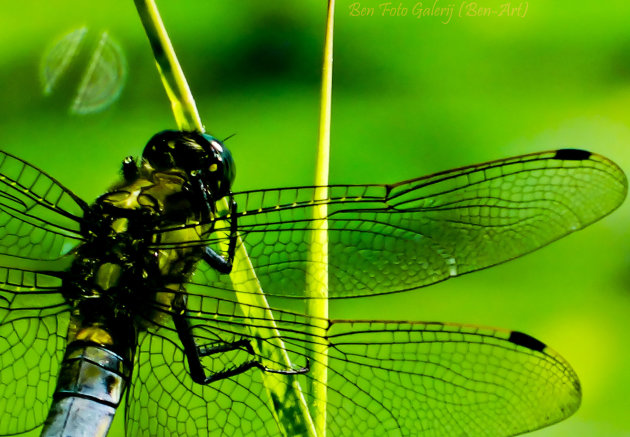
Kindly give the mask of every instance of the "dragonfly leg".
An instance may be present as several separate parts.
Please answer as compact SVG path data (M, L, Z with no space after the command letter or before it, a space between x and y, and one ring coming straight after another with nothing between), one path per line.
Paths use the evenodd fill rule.
M132 156L128 156L123 160L121 168L122 173L124 178L126 182L131 182L138 178L138 168L135 161Z
M249 340L245 339L242 339L237 341L229 343L225 343L200 346L197 346L197 352L200 357L209 356L217 353L226 352L238 349L245 350L251 355L255 355L255 352ZM250 361L243 365L244 369L234 374L240 373L253 367L255 367L263 371L270 373L289 375L294 375L307 373L310 369L310 367L308 360L306 366L298 369L274 369L267 367L256 361Z
M197 345L191 332L190 324L186 317L185 310L176 311L176 314L172 316L189 365L191 377L196 383L203 384L208 384L215 381L227 378L240 374L253 368L257 368L265 372L286 375L295 375L307 373L310 370L308 360L306 367L295 369L274 369L264 366L261 362L254 360L248 361L229 369L214 373L208 376L201 362L202 357L218 353L231 351L238 349L244 350L250 354L255 355L253 348L249 340L244 339L229 343L198 346Z
M191 371L191 375L194 381L201 384L208 384L212 382L231 377L245 372L253 368L257 368L265 372L284 375L296 375L308 373L310 369L308 361L306 366L298 369L273 369L265 366L258 361L254 360L248 361L231 369L213 373L212 375L206 376L200 361L196 367L201 371L197 374L192 373L193 365L191 362L191 356L187 355ZM250 343L246 340L242 340L237 342L217 347L211 352L214 353L232 350L240 348L240 346L234 346L242 342ZM198 361L201 354L198 353L195 358ZM204 347L198 347L197 350L200 351Z
M214 202L208 188L200 176L191 178L191 183L196 186L193 191L199 198L201 205L201 217L203 221L211 217L213 212L215 211L214 206Z
M237 238L238 225L237 218L237 204L235 200L231 197L230 204L230 240L228 248L228 260L231 266L234 260Z
M208 345L201 346L197 346L198 353L200 357L209 356L218 353L227 352L232 351L238 349L242 349L246 350L250 354L254 355L254 351L249 340L242 339L235 342L227 343L219 343Z
M296 375L305 374L310 371L310 364L307 358L306 366L296 369L274 369L263 366L259 367L262 370L268 373L280 374L285 375Z
M230 218L230 230L228 251L227 258L220 255L209 247L205 247L203 255L203 259L213 268L223 274L229 274L232 270L235 253L237 238L237 232L238 228L237 221L237 203L233 200L231 201Z
M250 341L246 339L242 339L237 341L229 343L216 344L201 346L197 346L198 355L201 357L223 352L227 352L238 349L245 349L250 355L255 355L255 351L254 351ZM271 373L290 375L294 375L307 373L310 369L310 366L307 359L307 363L305 367L297 369L282 370L269 368L256 361L253 361L245 363L246 370L252 367L255 367L266 372Z

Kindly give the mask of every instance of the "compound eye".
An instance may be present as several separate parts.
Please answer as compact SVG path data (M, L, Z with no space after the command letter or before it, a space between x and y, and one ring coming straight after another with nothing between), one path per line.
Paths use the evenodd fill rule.
M210 140L210 144L216 152L221 153L223 153L223 148L221 144L217 141L216 140L212 140L211 142Z
M214 157L220 162L224 161L222 155L224 151L223 146L219 142L215 140L211 140L210 142L210 146L214 155ZM215 170L211 170L209 171L213 171Z

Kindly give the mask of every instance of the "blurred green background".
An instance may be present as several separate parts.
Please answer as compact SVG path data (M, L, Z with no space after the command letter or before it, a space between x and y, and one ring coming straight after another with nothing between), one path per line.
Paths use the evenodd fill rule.
M391 182L463 165L552 148L579 147L603 154L630 170L630 2L624 1L538 0L521 3L528 6L523 17L454 16L447 25L444 17L413 17L414 1L392 2L408 8L407 16L380 16L379 1L362 1L360 6L377 8L373 17L351 17L350 0L337 0L331 182ZM0 16L0 146L43 168L85 199L94 199L115 180L123 157L140 154L147 139L156 132L175 125L132 1L89 2L88 1L4 2ZM527 332L555 348L574 366L583 384L583 405L572 419L532 434L538 436L630 436L628 391L630 387L628 322L630 315L630 205L625 205L608 218L539 252L491 269L411 293L332 303L333 317L453 321L503 327ZM325 1L198 0L158 3L208 131L219 138L237 134L227 142L237 161L236 190L305 184L313 180ZM45 98L39 76L40 62L47 48L64 33L84 25L95 34L106 29L127 55L127 82L118 100L100 113L79 116L68 113L76 80ZM506 2L478 1L480 7L498 7ZM438 3L458 9L463 2Z

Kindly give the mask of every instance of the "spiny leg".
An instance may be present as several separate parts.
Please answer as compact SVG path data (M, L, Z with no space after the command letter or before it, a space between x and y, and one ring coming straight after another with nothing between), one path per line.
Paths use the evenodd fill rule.
M309 369L308 360L305 368L293 369L274 369L266 367L260 362L256 360L247 361L231 369L213 373L212 375L208 376L201 362L202 357L209 356L214 354L236 350L243 350L250 354L256 356L249 339L242 339L234 342L208 345L197 346L191 331L191 326L186 315L186 311L183 304L183 299L178 299L178 303L174 303L175 311L173 315L173 320L185 353L189 366L191 377L196 383L205 385L215 381L231 377L242 373L253 368L257 368L265 372L286 375L295 375L308 373Z

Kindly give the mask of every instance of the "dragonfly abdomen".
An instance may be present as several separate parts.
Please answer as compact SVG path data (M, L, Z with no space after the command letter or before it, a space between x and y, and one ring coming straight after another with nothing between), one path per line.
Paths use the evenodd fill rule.
M61 369L53 404L50 411L42 432L43 437L62 436L106 436L117 407L120 403L131 374L131 362L104 347L97 346L93 343L74 342L67 349Z

